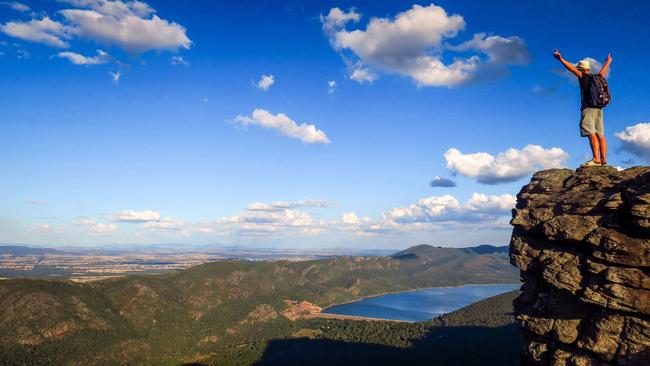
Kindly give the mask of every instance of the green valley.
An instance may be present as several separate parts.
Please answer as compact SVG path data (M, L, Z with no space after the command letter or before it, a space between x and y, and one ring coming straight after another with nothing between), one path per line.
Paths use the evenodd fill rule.
M443 330L452 332L442 338L454 337L453 329L476 326L479 337L483 329L501 329L509 335L511 295L493 298L428 322L408 323L314 318L315 309L382 293L429 287L489 283L516 283L520 279L503 251L444 248L420 245L390 256L376 257L342 257L305 261L215 261L177 272L155 275L136 275L89 283L28 279L0 280L0 363L21 365L54 364L239 364L297 362L302 353L291 351L304 343L338 357L348 357L345 348L354 343L363 343L371 356L374 346L407 358L416 356L419 345L433 340L431 335ZM333 343L338 353L327 350ZM315 351L308 356L314 357L321 351Z

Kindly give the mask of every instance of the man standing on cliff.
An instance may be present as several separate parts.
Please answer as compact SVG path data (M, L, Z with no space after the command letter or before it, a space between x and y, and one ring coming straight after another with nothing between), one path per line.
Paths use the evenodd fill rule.
M604 78L608 71L613 58L608 54L604 64L598 74L590 74L590 64L588 60L579 61L575 66L564 59L556 48L554 52L554 57L559 61L571 72L578 77L581 94L581 113L580 124L581 136L588 137L593 157L581 166L590 166L607 165L606 152L607 154L607 144L604 133L603 118L603 112L602 108L609 103L609 92L607 84ZM594 88L600 87L600 93L593 94Z

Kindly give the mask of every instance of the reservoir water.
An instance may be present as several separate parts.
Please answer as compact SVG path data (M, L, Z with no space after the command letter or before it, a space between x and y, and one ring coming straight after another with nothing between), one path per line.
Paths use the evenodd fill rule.
M407 321L418 321L427 320L459 309L463 307L486 298L514 290L519 288L521 284L493 284L491 285L469 285L457 287L443 287L388 294L366 298L353 302L334 306L324 309L323 313Z

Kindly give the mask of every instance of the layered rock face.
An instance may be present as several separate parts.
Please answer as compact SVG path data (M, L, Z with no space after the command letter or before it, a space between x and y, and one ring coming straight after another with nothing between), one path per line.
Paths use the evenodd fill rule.
M511 263L520 268L523 282L522 293L514 302L516 317L524 333L525 349L521 365L650 365L650 167L638 167L619 172L612 168L596 167L577 170L557 169L538 172L519 194L511 223L514 227L510 247Z

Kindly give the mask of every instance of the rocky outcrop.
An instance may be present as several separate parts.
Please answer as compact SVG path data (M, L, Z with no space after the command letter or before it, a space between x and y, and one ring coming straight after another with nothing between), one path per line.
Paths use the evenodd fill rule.
M538 172L517 196L517 205L511 223L514 227L510 247L510 262L521 269L522 293L514 302L515 314L524 334L525 349L521 365L650 365L650 167L638 167L619 172L612 168L597 167L576 170L557 169Z
M280 313L290 320L295 320L303 318L308 318L312 316L321 312L322 308L315 305L309 302L305 301L300 302L296 301L288 300L283 300L286 305L286 309Z

